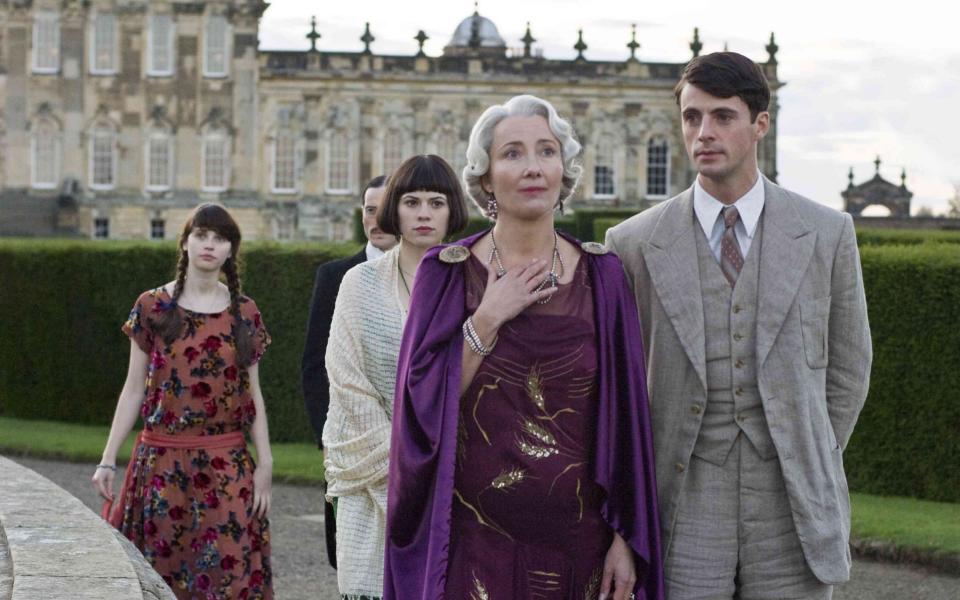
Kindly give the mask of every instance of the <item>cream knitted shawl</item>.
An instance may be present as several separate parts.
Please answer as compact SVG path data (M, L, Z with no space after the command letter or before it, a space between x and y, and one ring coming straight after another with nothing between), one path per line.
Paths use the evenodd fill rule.
M337 296L326 353L326 366L330 383L330 405L322 437L329 498L337 498L337 555L339 592L346 596L382 596L383 560L388 463L396 370L405 313L397 296L399 245L380 258L357 265L346 273Z

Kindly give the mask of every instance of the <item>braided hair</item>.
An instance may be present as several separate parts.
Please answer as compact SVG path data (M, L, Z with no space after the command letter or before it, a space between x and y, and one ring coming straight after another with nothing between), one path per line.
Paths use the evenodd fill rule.
M235 346L237 364L242 367L250 366L253 356L253 333L249 324L242 318L240 307L242 293L239 275L239 250L241 239L239 227L224 207L215 204L207 203L197 206L187 219L180 236L178 244L179 254L176 269L175 285L171 300L160 315L149 323L154 334L169 345L184 334L184 326L182 314L177 309L179 299L182 293L189 264L189 258L184 246L191 232L195 229L208 229L215 232L231 242L231 254L221 268L226 280L230 294L230 305L229 312L234 320L231 331Z
M242 366L249 366L254 351L253 344L253 336L249 326L242 318L240 308L241 285L236 257L233 255L227 259L222 268L223 273L225 274L230 295L230 314L235 318L232 327L232 336L235 342L235 349L238 363Z

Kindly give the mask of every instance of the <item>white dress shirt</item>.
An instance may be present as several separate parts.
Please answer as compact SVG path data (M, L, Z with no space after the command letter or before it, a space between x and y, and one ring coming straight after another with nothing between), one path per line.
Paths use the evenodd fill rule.
M365 248L366 258L369 261L384 256L385 252L376 247L370 242L368 241Z
M741 250L741 254L745 259L749 251L764 205L765 197L762 177L758 171L757 181L747 192L733 203L738 211L740 218L734 227L734 231ZM710 249L718 262L720 261L721 241L725 226L720 212L726 205L709 194L701 185L698 177L694 184L694 210L698 221L709 242Z

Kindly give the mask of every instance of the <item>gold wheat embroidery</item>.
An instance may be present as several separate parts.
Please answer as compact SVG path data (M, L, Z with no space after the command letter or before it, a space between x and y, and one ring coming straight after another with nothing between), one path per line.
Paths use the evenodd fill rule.
M577 462L569 465L559 474L555 477L548 491L548 495L552 495L552 491L558 480L564 475L572 469L581 466L585 464L584 462Z
M514 468L500 472L502 473L491 482L491 487L501 490L507 489L520 482L525 478L525 470L521 468Z
M488 435L479 422L477 415L478 408L484 394L488 391L497 389L501 380L499 377L495 379L493 384L489 384L483 385L477 395L476 401L474 404L472 413L473 419L477 427L489 447L491 443Z
M532 458L541 459L550 457L559 453L558 449L554 447L534 445L518 438L517 443L518 447L522 453Z
M458 490L454 489L454 494L463 506L472 512L476 518L478 523L491 529L513 541L513 538L504 529L495 523L484 518L482 510L475 507L465 500Z
M543 393L541 379L538 366L536 365L531 367L526 380L526 390L528 397L541 411L545 411L545 401Z
M525 419L523 425L523 430L541 442L548 445L556 445L556 440L553 434L552 434L536 423L528 419Z
M476 576L475 572L473 572L473 581L474 589L471 593L470 600L490 600L490 596L485 587Z
M598 600L602 578L602 567L599 567L592 575L588 582L583 595L584 600Z

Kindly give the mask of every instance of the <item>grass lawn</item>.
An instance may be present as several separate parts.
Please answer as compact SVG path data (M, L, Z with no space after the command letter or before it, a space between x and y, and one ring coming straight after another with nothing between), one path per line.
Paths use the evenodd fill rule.
M884 497L853 493L851 497L852 509L852 535L862 540L879 540L900 547L956 554L960 554L960 504L941 503L898 497ZM108 432L108 427L83 425L46 421L30 421L0 416L0 452L4 453L45 457L95 464L99 460ZM322 482L323 468L319 452L314 445L301 443L273 444L275 480L279 482L314 484ZM128 461L132 444L132 435L121 449L119 460Z
M0 453L52 458L76 462L89 462L95 466L102 454L109 430L109 426L96 426L46 421L32 421L0 416ZM272 444L274 460L274 478L276 482L316 484L323 480L323 467L320 453L315 445L302 443ZM129 459L134 437L130 435L118 454L118 462L125 462Z
M898 546L960 554L960 504L935 502L899 497L884 497L851 493L852 513L852 535L864 540L875 540L892 541Z

